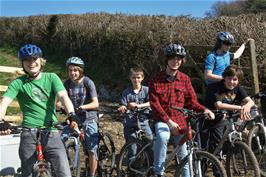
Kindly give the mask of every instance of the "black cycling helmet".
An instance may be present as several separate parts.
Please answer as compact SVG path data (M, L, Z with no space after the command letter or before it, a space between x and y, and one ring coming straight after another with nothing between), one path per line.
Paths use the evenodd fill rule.
M37 58L42 57L42 51L38 46L31 44L26 44L25 46L21 47L18 53L18 58L22 61L29 58Z
M228 32L218 32L217 35L217 40L224 43L228 43L232 44L235 43L235 39L234 39L233 35Z
M184 47L180 44L176 43L178 44L174 44L172 43L170 44L163 49L164 51L164 55L168 57L171 56L181 56L185 57L186 56L186 52Z
M70 57L66 62L66 66L69 67L67 66L72 65L81 66L79 67L84 68L85 64L83 60L81 58L77 57Z

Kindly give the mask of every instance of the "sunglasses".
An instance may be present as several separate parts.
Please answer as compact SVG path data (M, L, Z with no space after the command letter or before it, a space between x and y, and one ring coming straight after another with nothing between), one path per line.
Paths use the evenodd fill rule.
M223 42L224 45L231 46L232 44L233 43L227 42Z
M175 59L182 60L186 57L185 56L179 55L170 55L172 56L167 56L167 59L170 60Z

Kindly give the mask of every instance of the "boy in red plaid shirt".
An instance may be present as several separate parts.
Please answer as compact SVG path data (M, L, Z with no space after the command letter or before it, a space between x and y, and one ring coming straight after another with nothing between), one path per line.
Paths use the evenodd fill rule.
M153 117L155 121L155 127L156 137L154 145L154 172L156 176L163 176L164 170L164 164L166 156L167 148L167 144L169 140L170 134L174 136L175 143L179 142L183 135L182 133L187 127L184 115L180 112L170 108L173 107L178 107L180 108L185 107L193 110L197 112L203 112L209 114L209 119L214 119L214 114L203 106L198 103L196 94L193 88L190 80L188 76L178 70L179 68L185 61L186 52L184 47L180 44L170 44L164 48L164 53L166 57L166 70L161 72L157 73L151 77L149 84L149 91L150 105L152 109L153 113ZM181 159L187 155L187 150L186 143L184 143L181 148L177 155ZM185 177L189 177L189 170L188 165L186 165L181 176Z

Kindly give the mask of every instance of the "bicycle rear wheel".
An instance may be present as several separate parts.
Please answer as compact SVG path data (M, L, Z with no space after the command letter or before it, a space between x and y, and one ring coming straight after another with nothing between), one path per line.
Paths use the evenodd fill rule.
M112 175L113 171L115 168L115 148L114 143L110 134L108 133L103 133L99 135L101 136L100 137L98 151L98 164L97 173L99 177L109 177Z
M260 169L261 175L265 177L266 177L266 141L265 136L266 136L264 131L262 127L258 125L255 125L249 132L248 139L247 143L248 145L252 150L257 159Z
M151 157L148 148L144 149L143 148L146 144L141 141L137 139L129 141L125 144L121 150L117 167L117 176L120 177L142 177L147 176L148 173L152 164Z
M73 177L80 177L81 170L80 161L80 149L79 151L80 146L75 143L74 139L69 139L65 142L65 146L68 159L71 172Z
M213 176L218 177L216 176L222 177L226 177L226 172L222 164L214 155L210 153L205 151L195 150L192 155L193 174L190 174L191 177L206 176L210 177ZM177 169L175 173L175 177L180 177L182 176L182 172L184 168L184 167L188 162L189 160L188 156L182 160L181 161L178 165Z
M232 145L228 151L226 158L226 168L227 176L229 177L238 176L245 177L243 176L250 177L258 177L260 176L260 172L258 163L254 154L249 146L243 142L239 141L237 141Z

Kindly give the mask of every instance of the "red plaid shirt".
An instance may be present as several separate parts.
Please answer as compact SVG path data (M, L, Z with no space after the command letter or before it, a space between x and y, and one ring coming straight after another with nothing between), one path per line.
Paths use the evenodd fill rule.
M170 80L168 76L164 70L152 76L149 83L149 99L155 121L159 121L168 122L170 118L179 125L181 129L185 129L187 126L185 119L186 117L181 113L178 110L170 109L172 107L180 107L178 108L186 107L187 109L191 109L197 112L204 112L205 107L198 103L196 94L193 88L189 77L185 74L179 71L178 71L174 80Z

